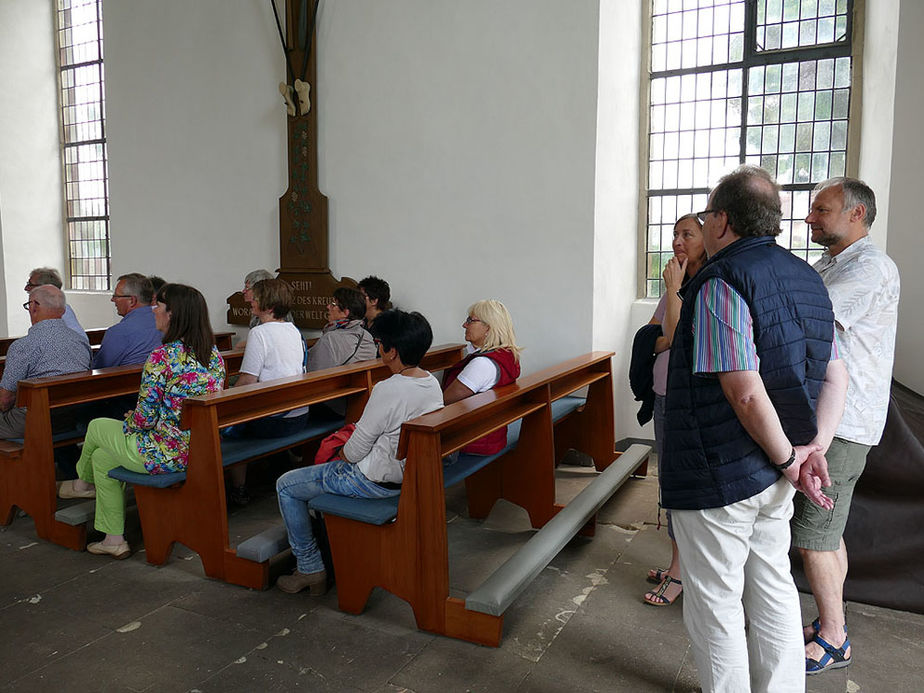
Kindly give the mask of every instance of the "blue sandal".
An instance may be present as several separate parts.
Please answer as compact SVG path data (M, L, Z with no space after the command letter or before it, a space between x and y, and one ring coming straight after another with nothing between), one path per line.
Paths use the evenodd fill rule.
M825 653L820 660L816 660L806 657L806 675L814 675L830 669L844 668L850 664L851 657L846 656L846 651L850 646L850 641L846 637L842 646L838 648L832 645L825 640L816 632L811 640L822 647Z

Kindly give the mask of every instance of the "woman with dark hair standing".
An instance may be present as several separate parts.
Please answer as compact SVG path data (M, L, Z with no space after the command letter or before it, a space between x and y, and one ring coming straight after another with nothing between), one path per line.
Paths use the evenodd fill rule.
M701 269L707 258L703 241L702 226L695 214L688 214L679 218L674 225L672 247L674 255L668 262L663 271L665 290L649 325L660 325L662 335L657 337L654 347L655 358L653 368L654 409L653 408L655 436L659 457L664 438L663 422L669 355L674 332L679 319L682 302L678 294L679 289ZM643 598L646 603L655 606L668 606L678 599L683 589L681 578L678 548L674 538L670 511L667 511L668 531L672 546L672 558L668 568L654 568L648 571L647 580L659 586L645 593Z
M166 284L158 292L154 309L157 328L164 334L162 346L152 352L144 366L137 406L126 414L124 421L104 418L94 419L89 424L81 456L77 463L78 480L61 483L60 497L96 497L95 528L106 535L102 541L88 544L87 551L123 560L131 554L130 548L124 537L124 497L121 483L107 475L110 470L120 465L134 472L156 474L186 470L190 435L179 427L182 404L185 398L221 391L225 375L224 363L215 345L204 296L195 288L178 284Z
M352 435L342 449L341 458L327 463L293 470L281 476L277 482L277 493L290 544L297 561L297 568L292 575L280 577L276 585L284 592L295 593L307 588L313 596L326 592L327 575L321 554L315 539L307 502L323 492L361 498L380 498L400 495L405 461L396 458L401 427L404 422L443 407L440 383L427 371L420 368L419 364L432 342L432 331L426 319L420 314L392 310L381 314L372 327L382 360L392 373L391 377L376 384Z
M358 287L364 298L366 307L364 325L369 330L373 320L381 313L393 308L392 304L390 300L390 288L387 282L375 276L369 276L359 282Z

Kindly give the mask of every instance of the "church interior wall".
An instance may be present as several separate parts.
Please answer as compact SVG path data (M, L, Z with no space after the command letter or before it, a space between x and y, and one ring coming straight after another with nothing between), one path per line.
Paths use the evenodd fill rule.
M0 5L0 152L0 218L3 298L0 310L0 328L12 335L24 334L29 326L28 314L20 307L27 297L23 289L29 270L42 264L63 268L65 255L62 227L63 214L58 123L52 3L27 0L4 0Z
M458 3L423 0L324 2L319 20L319 78L311 93L319 111L320 190L329 197L330 265L336 277L379 274L390 281L398 307L423 311L433 325L436 342L458 341L467 305L485 296L502 299L514 314L526 373L591 348L616 351L617 436L650 435L650 427L639 428L625 376L633 332L650 317L655 302L638 298L639 81L642 46L642 4L605 0L564 5L546 0ZM286 70L269 3L247 3L120 0L105 7L113 274L142 270L202 288L216 329L227 329L225 300L251 268L278 268L278 198L286 189L285 112L276 87ZM16 98L0 100L0 220L8 334L24 334L28 318L21 309L23 272L38 264L64 265L51 4L9 0L0 5L0 89ZM921 252L913 233L911 180L920 151L921 92L912 72L922 61L915 34L924 21L915 3L885 0L866 9L860 171L880 196L880 216L872 234L898 261L904 283L896 377L915 387L914 352L924 340L909 297L921 294L910 269ZM115 322L108 295L68 293L86 327Z
M891 160L891 190L888 198L882 202L888 209L888 252L898 266L902 284L902 297L900 301L894 378L919 393L924 393L924 376L920 356L924 351L924 322L921 318L921 298L924 294L924 244L921 233L920 180L921 163L924 159L924 135L920 118L924 110L924 90L920 73L924 58L924 46L921 41L921 29L924 25L924 6L920 2L901 2L900 21L896 23L898 52L895 93L894 143Z

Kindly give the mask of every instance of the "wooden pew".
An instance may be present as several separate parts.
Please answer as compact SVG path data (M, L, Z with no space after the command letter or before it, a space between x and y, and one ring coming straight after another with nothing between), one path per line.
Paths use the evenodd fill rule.
M499 644L504 613L485 613L449 595L449 568L444 485L465 479L471 517L484 518L500 497L526 508L534 527L543 527L563 509L555 501L554 467L563 450L574 448L592 454L597 471L605 471L618 456L615 450L611 353L596 352L519 379L515 384L477 395L403 424L398 455L407 459L401 495L390 499L353 499L326 493L312 500L308 506L324 513L336 573L339 607L350 613L361 613L373 588L380 586L411 604L420 629L491 646ZM607 488L568 521L569 527L555 529L560 545L591 521L598 506L632 473L647 473L647 447L628 456L619 474L607 474ZM515 445L490 458L461 455L456 463L444 467L443 458L505 424L518 439ZM585 406L554 424L556 404L586 386L587 393ZM523 583L502 587L502 601L510 600Z
M60 408L105 400L117 396L137 394L143 365L131 365L21 381L17 390L17 406L27 407L26 428L23 442L0 440L0 525L10 525L17 506L32 517L39 537L74 550L83 550L86 545L86 525L73 525L58 521L55 517L57 506L54 457L54 447L81 441L84 433L78 430L52 436L51 412ZM229 374L238 372L243 356L243 350L222 353Z
M278 452L336 430L343 423L311 424L301 435L277 439L222 440L219 429L303 406L348 397L346 421L358 420L375 383L392 375L380 358L270 382L234 388L212 395L190 398L184 402L181 426L190 430L189 464L185 473L155 475L137 474L120 467L111 471L110 476L133 485L144 538L146 560L157 566L166 562L176 541L199 553L206 576L251 588L263 589L268 586L269 562L249 560L238 555L229 543L224 477L226 467ZM444 369L464 358L464 344L433 347L424 358L420 367L433 371Z

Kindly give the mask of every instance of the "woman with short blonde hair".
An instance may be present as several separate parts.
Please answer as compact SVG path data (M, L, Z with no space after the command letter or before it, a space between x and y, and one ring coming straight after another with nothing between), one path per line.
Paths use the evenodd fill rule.
M500 301L490 299L477 302L468 308L468 316L462 326L465 331L465 338L470 344L470 352L463 360L446 370L443 382L443 398L447 405L479 393L512 383L520 376L519 353L522 349L517 345L512 319L508 310ZM488 455L497 453L507 445L506 427L493 432L465 447L462 452L473 454Z

